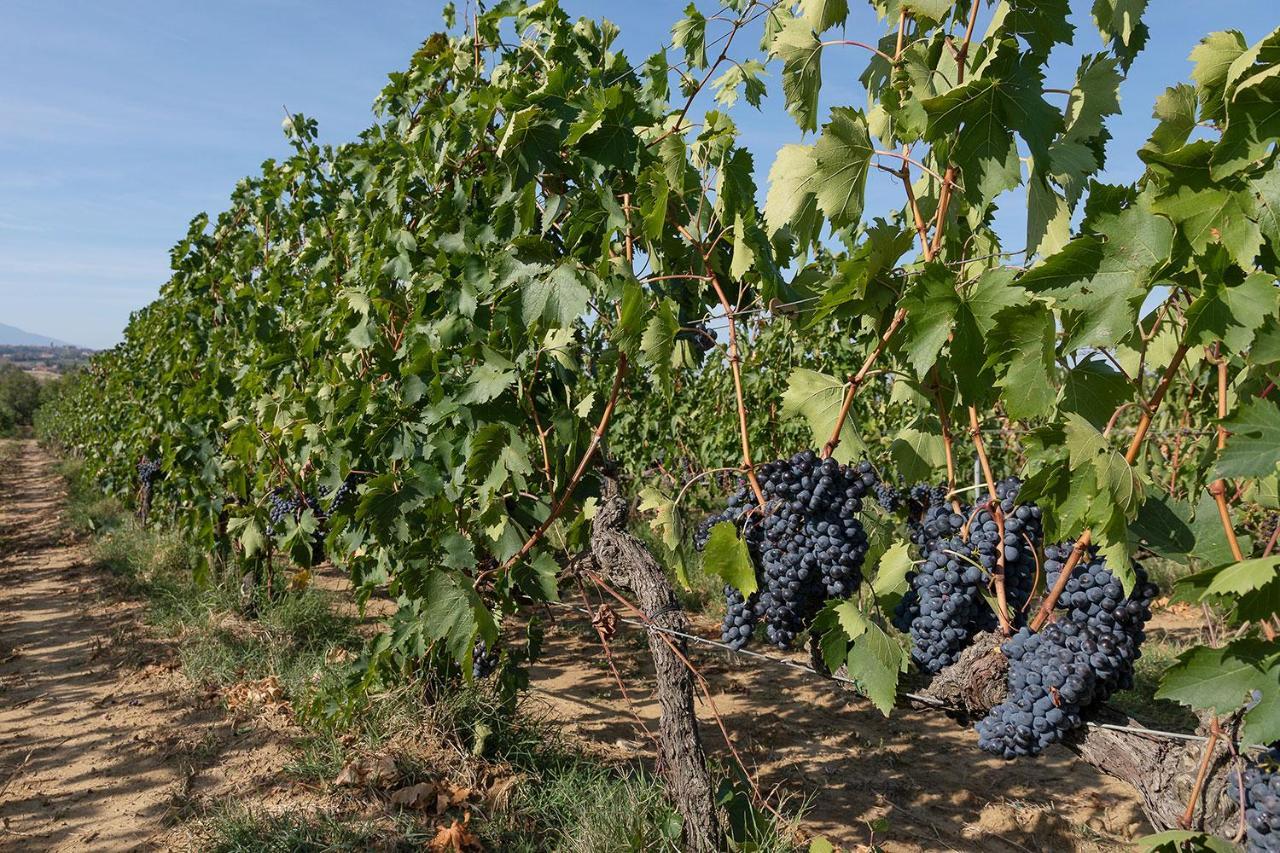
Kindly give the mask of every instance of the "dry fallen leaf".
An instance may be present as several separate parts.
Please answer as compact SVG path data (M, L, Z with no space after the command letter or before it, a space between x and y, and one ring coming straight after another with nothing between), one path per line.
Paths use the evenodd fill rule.
M391 794L390 802L395 805L411 809L424 810L429 807L434 808L437 802L437 788L435 784L430 782L422 782L398 790Z
M392 757L386 754L357 756L344 766L335 780L335 785L352 786L387 787L399 778L399 772Z
M354 655L348 650L342 647L338 646L329 650L325 656L325 662L332 665L345 663L353 659Z
M441 827L429 845L429 849L438 853L482 853L484 848L479 839L469 831L470 813L467 813L462 821L454 820L449 827Z
M291 713L292 709L277 678L273 675L259 680L239 682L225 689L221 694L229 710L236 711L260 708L275 713Z
M496 780L489 787L485 793L485 802L488 811L492 813L504 812L509 806L512 794L519 782L520 777L513 775Z

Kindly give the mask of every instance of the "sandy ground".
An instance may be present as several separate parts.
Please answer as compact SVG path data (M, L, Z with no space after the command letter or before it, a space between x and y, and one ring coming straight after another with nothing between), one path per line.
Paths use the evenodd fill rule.
M147 850L191 847L179 826L193 804L252 790L265 804L280 794L277 776L290 738L258 721L236 721L221 710L216 694L201 693L177 672L172 648L148 638L140 623L141 605L121 593L110 576L87 561L84 544L69 540L61 514L65 497L51 460L32 441L8 445L17 451L0 470L0 850Z
M145 637L138 603L130 601L86 558L83 544L68 540L60 515L64 498L50 458L29 441L0 469L0 850L169 849L193 846L179 825L196 807L236 793L264 806L294 804L299 794L279 774L295 732L227 717L214 696L200 693L175 670L173 650ZM948 850L1032 851L1111 850L1148 831L1133 792L1058 748L1034 762L1007 764L980 752L973 732L938 713L901 709L888 720L862 699L804 673L695 649L692 656L706 678L715 707L763 789L810 805L803 829L851 849L872 841L891 851ZM632 711L654 731L657 717L642 634L624 625L613 645L634 705L622 699L586 619L558 611L532 676L533 704L605 760L632 760L651 751ZM728 753L705 697L698 705L708 749L717 761L728 762Z
M851 850L873 841L889 851L1084 851L1126 849L1128 841L1150 831L1133 790L1100 773L1059 746L1033 762L1007 763L978 750L975 733L937 712L899 708L888 720L865 700L813 675L723 653L694 650L690 657L708 682L712 700L745 763L757 774L761 789L778 791L793 803L810 802L803 829ZM658 713L640 631L623 626L612 646L633 703L624 702L586 618L569 615L548 633L543 659L532 670L535 701L552 718L563 720L569 732L622 756L648 746L632 710L656 733ZM706 697L699 697L698 711L708 752L725 763L731 760ZM871 825L882 818L885 822L873 836ZM702 635L713 634L710 625L700 625Z

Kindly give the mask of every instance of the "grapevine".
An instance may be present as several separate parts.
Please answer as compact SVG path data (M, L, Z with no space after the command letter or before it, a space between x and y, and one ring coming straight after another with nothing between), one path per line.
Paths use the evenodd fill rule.
M1235 30L1209 34L1191 52L1192 76L1158 98L1153 133L1134 155L1132 184L1106 183L1121 85L1151 35L1138 4L873 2L884 32L847 34L849 3L741 1L711 12L692 5L652 57L627 57L608 21L572 19L557 3L499 4L429 37L377 97L373 126L345 145L323 145L313 119L288 115L285 152L236 185L221 213L195 215L172 251L172 273L155 302L134 314L119 346L101 354L38 415L43 439L84 460L87 477L109 495L162 503L165 517L224 573L247 561L334 559L362 596L395 591L403 624L360 660L356 684L373 685L428 658L491 669L502 621L532 604L558 600L567 569L589 551L602 460L640 499L655 551L681 583L701 569L724 591L723 643L740 650L756 636L790 650L806 633L822 662L889 714L911 659L932 686L959 677L980 639L1004 648L1006 698L976 725L982 747L1004 757L1034 756L1054 742L1079 748L1084 724L1132 681L1155 591L1142 566L1174 566L1171 595L1206 615L1208 641L1187 650L1162 673L1159 696L1190 708L1212 733L1174 821L1168 791L1143 789L1152 825L1230 835L1227 804L1213 750L1276 743L1276 533L1257 526L1277 512L1280 220L1277 32L1251 45ZM775 98L795 122L795 139L768 153L748 150L734 118ZM867 103L831 105L831 54L857 56ZM744 478L690 537L690 519L725 469ZM1275 811L1260 790L1264 766L1245 785L1256 838ZM886 177L899 202L868 211L871 181ZM1026 214L1026 233L1012 243L994 223ZM1238 677L1226 684L1202 676L1229 661ZM1078 47L1079 64L1048 60ZM973 463L975 488L956 482Z

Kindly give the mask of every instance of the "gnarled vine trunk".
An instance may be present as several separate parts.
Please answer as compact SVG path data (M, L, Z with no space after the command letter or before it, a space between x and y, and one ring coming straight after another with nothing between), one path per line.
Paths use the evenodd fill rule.
M1141 796L1144 814L1157 830L1178 828L1196 778L1205 743L1177 741L1125 731L1087 727L1075 732L1064 744L1090 765L1130 785ZM935 676L923 694L960 710L963 717L980 717L1006 697L1007 659L999 652L1000 640L993 632L981 633L955 663ZM1228 839L1236 835L1240 810L1226 793L1228 781L1235 772L1235 763L1224 743L1218 741L1190 826ZM1140 728L1141 724L1104 705L1093 717L1096 722L1117 724ZM1219 721L1225 733L1235 735L1236 720ZM1207 724L1200 733L1208 735Z
M694 710L694 678L679 655L688 655L684 639L648 630L648 645L654 664L661 714L659 736L660 759L667 790L684 820L684 848L697 853L709 853L721 849L723 837L716 810L715 800ZM596 565L606 578L633 591L647 620L657 627L683 632L688 630L686 619L664 570L642 542L626 531L626 524L631 507L613 479L605 477L602 502L592 523L591 550Z

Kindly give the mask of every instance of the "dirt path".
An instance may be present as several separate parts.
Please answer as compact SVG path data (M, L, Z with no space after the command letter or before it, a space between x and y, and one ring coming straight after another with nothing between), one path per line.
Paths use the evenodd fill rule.
M142 606L119 594L110 575L89 563L83 543L69 541L61 514L66 499L51 459L32 442L0 444L0 850L170 849L173 822L188 801L198 773L215 759L226 765L248 744L234 737L214 701L201 698L174 669L168 646L149 640L140 620Z
M78 545L65 541L60 483L47 456L29 441L0 448L7 456L0 485L0 701L0 849L82 850L88 847L123 849L142 845L156 831L184 777L178 762L167 760L154 735L194 722L163 667L131 639L127 652L117 641L136 624L135 606L123 603L107 604L99 593L100 574L88 566Z

